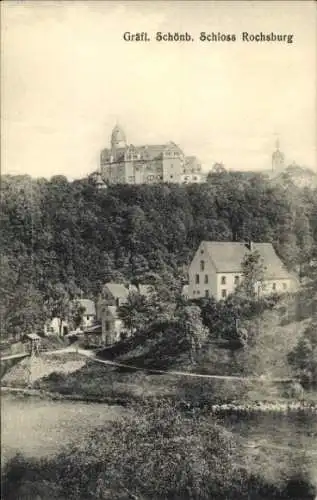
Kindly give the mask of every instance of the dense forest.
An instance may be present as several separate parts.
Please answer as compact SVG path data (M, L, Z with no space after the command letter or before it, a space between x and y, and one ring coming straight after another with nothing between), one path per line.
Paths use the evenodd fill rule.
M33 179L27 176L3 176L2 181L2 254L1 259L2 323L8 331L29 323L36 324L44 318L57 313L58 305L61 301L78 296L96 297L104 283L110 280L122 282L128 281L145 283L158 276L171 288L179 290L186 281L186 269L201 240L228 240L239 241L250 239L260 242L271 242L289 269L305 272L305 265L316 255L317 241L317 190L292 186L272 185L268 179L259 174L232 172L220 172L209 175L207 183L199 185L147 185L141 186L119 185L99 190L87 179L70 182L63 176L56 176L49 179Z

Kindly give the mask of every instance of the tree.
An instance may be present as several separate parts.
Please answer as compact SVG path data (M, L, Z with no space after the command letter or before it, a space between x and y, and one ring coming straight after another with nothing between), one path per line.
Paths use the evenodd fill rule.
M2 298L0 307L2 335L6 337L12 336L16 338L25 333L42 333L45 320L45 308L41 294L35 287L32 282L32 275L31 262L29 256L22 256L18 262L2 254L0 270L1 275L0 278L0 289Z
M208 337L208 330L203 324L201 316L201 311L199 307L194 305L185 305L185 307L180 307L176 310L175 315L181 328L183 331L186 342L189 348L190 360L192 364L195 358L205 343Z
M146 298L138 292L132 290L129 294L125 303L121 305L118 309L118 313L120 318L123 322L125 327L129 330L131 334L144 329L148 324L151 318L149 317Z
M82 326L83 320L83 316L85 311L85 307L77 300L73 300L70 306L70 318L75 328L76 329Z
M242 290L250 297L254 299L259 296L260 292L264 279L264 270L263 259L258 251L254 251L245 255L245 256L242 262L242 268L243 278L240 290Z
M317 313L313 317L311 322L293 350L289 353L288 358L289 363L294 369L296 374L299 376L304 387L308 388L317 386Z
M59 320L59 335L62 335L62 326L63 322L67 320L70 316L71 306L71 297L69 292L65 286L61 283L57 283L56 285L51 286L48 292L47 297L47 307L50 313L50 318L57 317Z

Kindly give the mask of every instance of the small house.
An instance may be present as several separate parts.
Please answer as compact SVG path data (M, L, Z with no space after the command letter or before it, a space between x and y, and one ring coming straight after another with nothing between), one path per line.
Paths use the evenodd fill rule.
M95 323L96 317L96 310L94 301L93 301L89 299L78 299L77 302L79 303L83 310L82 323L83 328L86 328L91 326Z

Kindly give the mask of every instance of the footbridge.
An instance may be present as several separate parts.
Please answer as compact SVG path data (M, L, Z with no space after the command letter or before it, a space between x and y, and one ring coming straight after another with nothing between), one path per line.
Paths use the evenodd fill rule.
M1 374L1 378L15 365L19 363L22 359L29 357L30 357L30 353L26 352L21 352L21 353L6 355L0 357L0 364L1 368L0 372Z

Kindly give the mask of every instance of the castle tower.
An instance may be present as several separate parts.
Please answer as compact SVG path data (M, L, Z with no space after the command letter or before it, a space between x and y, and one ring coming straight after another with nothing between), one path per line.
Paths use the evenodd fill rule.
M121 128L117 123L113 129L111 136L111 153L114 159L116 158L116 151L121 148L125 148L126 146L126 137L124 132L122 128Z
M280 150L280 146L278 138L275 143L276 148L272 155L272 172L280 172L284 169L285 163L284 164L285 160L284 155Z

